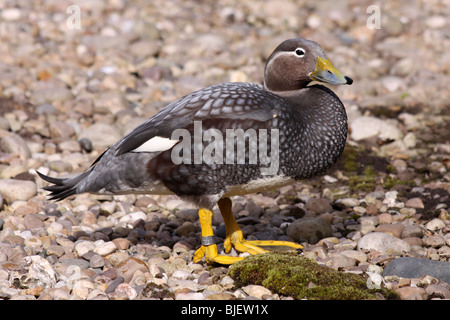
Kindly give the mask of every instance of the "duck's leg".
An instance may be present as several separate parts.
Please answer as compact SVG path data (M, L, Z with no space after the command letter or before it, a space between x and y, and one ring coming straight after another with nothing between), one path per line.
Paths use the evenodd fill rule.
M205 209L199 209L199 217L202 235L202 245L195 253L193 258L194 262L199 262L204 256L207 263L216 263L228 265L236 262L243 259L242 257L235 257L220 255L218 253L216 244L213 241L213 235L212 223L213 211Z
M263 253L268 251L260 247L270 248L271 247L287 247L291 250L296 250L303 249L303 246L293 242L285 241L260 240L250 241L245 240L232 212L232 201L228 198L222 198L218 203L219 208L224 220L226 229L226 238L224 242L224 247L226 252L230 252L232 244L236 250L240 252L246 252L253 254Z

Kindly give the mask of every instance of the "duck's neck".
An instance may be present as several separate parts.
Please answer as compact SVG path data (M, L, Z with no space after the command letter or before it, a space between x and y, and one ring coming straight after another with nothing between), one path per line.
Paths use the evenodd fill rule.
M298 158L295 159L297 165L293 165L295 171L294 176L300 179L311 177L329 168L335 163L342 153L344 148L347 136L347 118L344 106L337 96L329 89L325 87L316 85L294 92L284 92L278 95L282 96L289 101L292 108L292 113L296 123L295 134L291 134L287 139L291 141L285 145L296 145L294 152Z

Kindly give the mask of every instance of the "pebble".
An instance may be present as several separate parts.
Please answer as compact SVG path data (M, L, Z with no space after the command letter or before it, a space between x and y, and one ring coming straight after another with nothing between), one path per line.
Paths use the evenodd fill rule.
M383 276L390 276L395 275L400 277L409 278L420 278L426 275L428 275L446 282L450 284L450 262L442 261L436 261L428 259L423 258L405 257L400 257L393 260L387 264L383 271Z
M332 229L329 223L323 219L319 218L304 218L295 221L290 224L287 229L286 234L297 242L301 242L306 241L310 243L317 243L320 239L332 236Z
M137 270L139 270L143 272L148 272L148 268L146 264L146 263L139 259L134 257L131 257L122 262L117 266L117 270L122 277L123 277L125 282L130 282L134 274Z
M405 206L411 208L416 208L423 209L424 207L424 205L422 199L418 198L411 198L406 201Z
M78 137L79 140L83 139L87 139L92 142L93 145L102 148L106 148L112 145L119 140L122 136L119 130L115 126L104 123L99 122L82 131Z
M48 261L42 257L38 256L25 256L22 260L16 271L13 271L10 276L11 282L17 280L22 288L37 288L35 287L51 288L56 285L57 277L52 267Z
M402 232L403 231L405 227L403 224L399 223L394 223L392 224L383 224L378 226L375 230L375 232L383 232L388 233L392 235L397 238L401 238Z
M311 198L306 204L305 208L309 210L314 212L316 214L320 214L333 211L330 203L328 200L321 198Z
M27 159L31 157L31 153L30 149L24 139L18 135L14 133L10 133L0 138L0 149L5 152L8 153L15 154L19 155L22 159Z
M388 254L399 255L405 252L411 251L410 245L404 241L393 236L387 233L381 232L374 232L364 235L358 242L358 250L365 250L369 251L374 249L382 254Z
M432 220L425 224L426 228L431 231L436 231L444 228L447 225L441 220L436 218Z
M35 196L37 192L37 188L36 184L32 181L11 179L2 179L0 182L0 192L5 200L10 204L15 201L18 200L26 201Z
M76 244L74 249L78 256L82 256L89 252L93 251L95 248L96 247L93 242L89 241L80 241L80 242Z
M105 256L114 252L117 248L113 241L109 241L105 242L104 240L98 240L94 242L94 247L93 252L94 252L102 256Z
M2 19L3 19L6 21L16 21L20 19L22 15L22 11L20 9L16 8L6 8L2 10L1 15Z
M431 273L441 270L433 262L447 262L450 252L448 205L449 176L447 115L444 111L450 96L447 86L450 69L449 47L445 39L448 14L433 2L424 2L420 12L432 13L424 18L414 6L398 5L383 17L382 28L375 32L357 22L358 11L310 2L306 16L294 1L268 1L262 12L259 2L252 0L223 7L212 23L210 12L188 0L183 3L134 1L131 7L120 0L109 3L112 14L106 14L101 1L85 2L90 14L82 18L82 29L87 27L100 32L72 32L62 46L57 29L65 31L55 13L66 9L54 1L43 0L41 14L33 14L30 7L3 7L0 14L7 37L2 42L2 61L8 68L0 68L0 179L0 299L74 300L153 299L291 299L257 286L260 293L243 291L226 273L228 268L192 262L192 255L200 244L198 213L194 206L173 196L106 196L82 195L56 203L46 199L45 182L34 175L36 170L54 176L81 173L107 148L138 124L177 98L208 85L231 80L262 83L262 60L290 31L306 25L311 39L326 39L322 45L336 66L356 79L354 85L336 88L348 112L351 131L347 147L356 147L363 166L350 173L339 164L322 179L306 180L277 190L235 198L233 210L247 236L304 241L304 255L345 272L367 273L373 283L388 283L405 299L449 299L449 291L441 274L439 280L429 277L409 278L417 274L381 277L381 273L393 263L410 255L423 260L411 269L420 271L422 264L433 264ZM349 180L369 166L374 168L374 190L349 190ZM213 224L220 250L225 231L220 215L215 213ZM140 16L158 16L158 21L143 21ZM373 241L380 232L388 243ZM24 287L12 286L21 275ZM310 218L318 219L313 227L307 222ZM419 66L415 61L432 61ZM369 249L361 249L369 241ZM123 47L131 49L124 55Z
M248 295L252 297L254 297L258 299L264 299L265 296L269 296L272 295L271 291L268 289L262 286L258 285L248 285L243 287L242 286L242 290Z
M416 224L412 224L414 225L408 225L403 229L401 233L401 237L402 239L405 238L413 237L422 238L423 234L423 232L420 226Z
M44 222L38 217L33 214L26 214L24 218L24 225L26 229L30 229L30 230L44 227Z
M351 133L351 137L354 141L358 141L374 137L378 138L385 141L394 140L398 140L404 137L401 132L398 128L398 124L392 122L369 116L365 116L354 119L350 124L352 129Z
M60 257L64 255L65 254L65 250L62 246L58 245L51 245L47 248L46 253L48 255L56 255L54 256Z

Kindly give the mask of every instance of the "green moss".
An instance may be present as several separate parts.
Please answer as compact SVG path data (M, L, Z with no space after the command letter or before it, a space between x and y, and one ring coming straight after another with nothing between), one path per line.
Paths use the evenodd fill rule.
M388 176L385 177L383 186L388 190L394 187L396 185L408 185L415 188L416 184L413 180L408 181L404 181L394 177L388 175Z
M350 189L351 191L356 193L359 191L366 192L370 192L374 190L376 186L374 182L374 178L369 176L369 177L362 175L351 175L353 176L349 176L349 183Z
M361 275L340 272L331 268L320 266L315 262L305 257L299 256L293 253L285 253L273 252L248 257L230 266L228 273L235 281L238 287L252 284L261 285L269 289L273 292L296 299L325 300L347 300L378 299L382 296L388 299L397 298L394 293L384 288L371 290L367 286L366 279Z
M355 172L360 168L360 164L357 161L357 159L358 153L356 148L348 144L347 144L342 155L341 161L343 162L343 167L346 172Z

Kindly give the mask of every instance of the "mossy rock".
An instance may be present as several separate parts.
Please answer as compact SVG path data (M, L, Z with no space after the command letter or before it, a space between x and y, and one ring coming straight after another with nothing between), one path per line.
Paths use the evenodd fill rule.
M386 288L376 289L369 289L365 278L361 275L341 272L334 269L318 265L315 261L298 255L294 253L271 252L269 253L250 256L230 266L228 273L235 281L238 287L254 284L263 286L278 294L291 297L295 299L324 300L341 300L396 299L396 294Z

